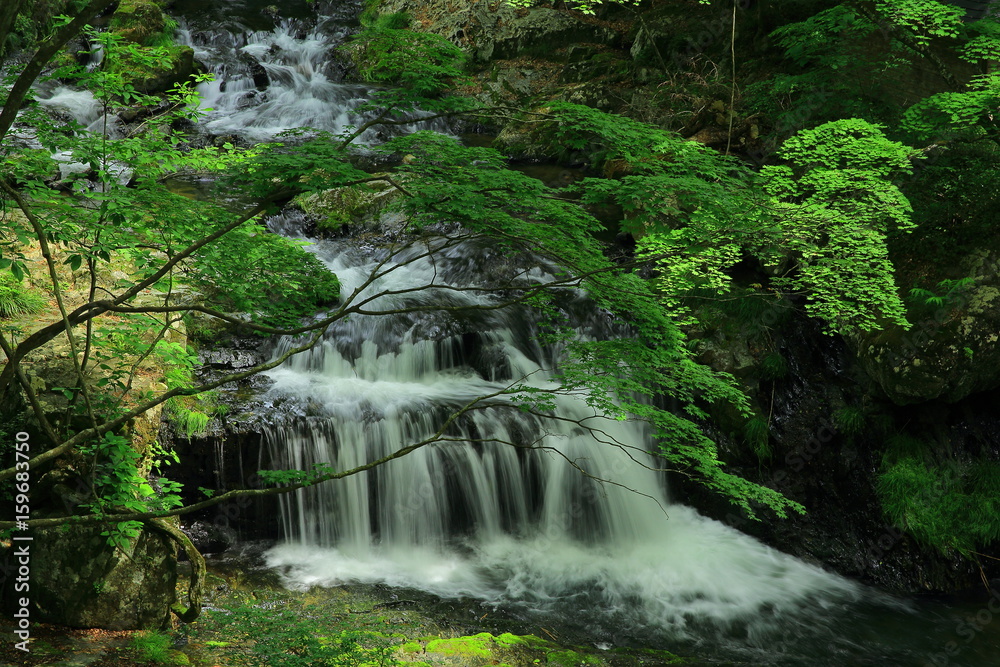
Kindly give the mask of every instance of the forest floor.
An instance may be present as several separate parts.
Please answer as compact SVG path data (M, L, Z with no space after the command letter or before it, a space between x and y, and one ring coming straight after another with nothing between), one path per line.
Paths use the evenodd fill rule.
M236 560L210 560L202 617L194 624L147 632L72 629L38 623L31 626L30 653L16 649L11 619L0 619L0 667L34 667L38 665L69 667L150 667L158 665L190 665L200 667L310 667L314 665L436 667L440 665L517 667L528 666L571 666L702 665L661 650L594 647L581 637L562 636L559 629L539 626L479 600L438 598L418 591L403 591L382 585L346 585L294 591L283 588L276 571L240 566ZM182 574L178 581L178 598L186 597L188 579Z

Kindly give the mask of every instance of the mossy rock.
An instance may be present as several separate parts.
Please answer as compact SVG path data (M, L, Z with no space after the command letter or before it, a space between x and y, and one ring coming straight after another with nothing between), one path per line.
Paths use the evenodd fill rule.
M296 198L296 203L307 214L316 220L318 232L336 232L345 225L359 223L374 218L399 194L399 190L386 182L377 181L369 183L301 195Z
M166 627L169 623L170 607L175 601L177 570L176 545L158 532L144 531L121 548L108 545L103 526L67 524L57 528L35 528L31 550L31 619L36 621L72 627L129 630ZM0 568L15 562L12 548L0 548Z
M490 658L492 654L492 649L496 644L492 634L484 632L476 635L446 639L436 639L427 643L426 650L430 652L451 655L471 656L485 658Z
M110 29L116 34L130 42L141 45L146 45L152 40L165 32L167 25L167 18L159 5L151 0L122 0L109 25Z
M165 92L172 87L187 80L195 71L194 52L191 47L179 45L149 48L147 55L155 56L155 62L151 65L125 54L111 63L112 70L124 76L140 92L151 95Z

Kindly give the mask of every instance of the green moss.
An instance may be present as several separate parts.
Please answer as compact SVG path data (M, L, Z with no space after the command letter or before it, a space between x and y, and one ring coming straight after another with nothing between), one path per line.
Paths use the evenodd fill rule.
M421 653L424 649L423 644L419 642L415 641L409 641L402 644L399 648L400 651L404 653Z
M122 0L110 23L111 30L125 39L136 44L145 45L150 45L154 42L158 42L160 37L167 31L168 20L161 9L156 3L149 0Z
M546 664L558 667L577 667L583 665L605 665L606 663L598 657L568 650L550 652L546 657Z
M448 639L437 639L428 643L426 648L428 652L433 652L448 655L454 655L475 656L485 658L491 657L491 650L495 644L493 635L485 632L472 636L460 637Z
M509 633L504 633L494 638L497 643L506 646L522 646L538 648L551 645L551 643L534 635L526 635L520 636Z

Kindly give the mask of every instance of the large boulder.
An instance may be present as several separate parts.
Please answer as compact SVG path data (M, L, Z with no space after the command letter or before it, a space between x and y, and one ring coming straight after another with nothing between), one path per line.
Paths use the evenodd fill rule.
M168 624L171 605L175 602L177 571L176 547L165 535L145 531L121 548L109 546L100 526L69 525L63 527L32 530L30 573L32 620L73 627L96 627L117 630L161 628Z
M891 401L901 406L940 398L948 402L955 402L972 394L1000 386L1000 253L982 250L969 256L962 264L960 273L974 279L973 284L964 289L940 290L943 302L924 309L925 313L907 331L895 325L881 332L854 335L850 341L861 365Z
M483 61L500 58L510 58L534 52L550 53L554 44L589 43L612 43L616 38L614 31L600 24L586 21L579 16L549 8L516 9L507 3L492 3L485 0L459 0L455 2L440 0L386 0L378 5L381 14L406 12L416 19L419 29L442 36L462 46L477 59Z
M342 187L301 195L296 198L296 204L315 221L319 234L337 232L345 225L354 224L374 219L387 205L401 194L395 186L386 181L373 181L355 186Z

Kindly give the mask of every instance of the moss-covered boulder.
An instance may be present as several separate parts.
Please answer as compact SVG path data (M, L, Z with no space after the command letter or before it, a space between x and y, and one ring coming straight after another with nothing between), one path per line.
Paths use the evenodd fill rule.
M960 266L960 273L973 279L972 285L955 289L939 288L937 296L919 297L911 308L912 327L908 331L894 325L881 332L858 334L850 339L861 365L871 378L893 402L903 405L938 399L954 402L975 393L1000 386L1000 252L981 250L969 256Z
M106 536L100 535L105 527L77 525L31 530L33 539L30 545L30 596L32 621L75 627L90 627L120 630L159 628L168 625L170 606L175 602L176 566L176 548L169 538L158 533L143 532L121 549L108 545ZM13 549L8 549L4 560L10 563Z
M135 52L125 51L109 61L108 65L112 71L125 77L138 91L148 94L159 94L188 79L196 70L193 48L173 43L172 37L177 24L163 12L164 0L122 0L109 24L109 30L126 41L139 47Z
M152 60L129 57L127 54L112 64L112 68L125 76L139 92L153 95L165 92L174 86L187 80L196 72L194 51L191 47L180 45L170 45L159 47L150 47L148 56L152 56Z
M122 0L110 21L109 28L116 34L130 42L141 45L147 45L159 35L163 34L167 28L168 20L159 4L150 0Z
M316 221L317 229L320 233L330 233L338 231L345 225L358 223L375 218L401 192L387 181L377 181L300 195L296 200L296 204L308 215Z

